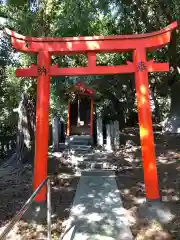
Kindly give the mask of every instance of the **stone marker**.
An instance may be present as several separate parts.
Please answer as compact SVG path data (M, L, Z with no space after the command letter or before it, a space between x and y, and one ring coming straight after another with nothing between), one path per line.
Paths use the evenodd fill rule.
M56 116L53 118L52 125L52 131L53 143L53 147L55 151L57 151L59 147L59 139L58 124L58 118Z
M114 137L115 133L114 128L114 122L112 121L110 121L110 132L111 138L110 136L111 140L111 147L114 148Z
M111 131L110 124L107 124L106 127L106 150L108 151L112 151L111 136Z
M118 121L114 121L114 134L115 132L114 137L114 146L117 151L119 148L120 143L119 132L119 122Z
M97 119L97 145L101 147L103 147L103 128L102 119L103 118L99 117Z

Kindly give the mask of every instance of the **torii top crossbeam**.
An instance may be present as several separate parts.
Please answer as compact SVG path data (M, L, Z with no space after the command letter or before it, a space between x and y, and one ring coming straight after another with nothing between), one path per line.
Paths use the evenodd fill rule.
M50 53L59 55L63 54L85 53L93 51L100 52L108 52L127 51L132 50L139 47L140 45L146 48L158 47L162 46L166 44L170 41L171 31L177 27L177 22L173 22L173 23L161 30L156 32L151 33L130 35L110 36L76 37L62 38L58 38L46 37L44 38L28 37L18 34L6 28L7 33L11 36L13 45L17 50L27 52L38 52L44 49L48 50Z

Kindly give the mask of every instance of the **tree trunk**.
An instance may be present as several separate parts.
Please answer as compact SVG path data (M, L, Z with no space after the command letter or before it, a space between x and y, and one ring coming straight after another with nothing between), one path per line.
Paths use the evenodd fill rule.
M179 35L177 34L179 34L177 30L173 30L171 35L171 39L168 50L169 60L169 61L171 68L171 72L169 78L169 86L171 89L171 102L170 113L168 117L164 122L163 131L168 132L175 133L179 133L180 131L180 110L179 106L180 94L179 95L180 87L180 83L176 82L178 81L177 76L179 73L178 69L180 56L177 47L177 42ZM168 5L168 1L158 0L159 4L159 5L169 24L173 22L175 20L174 17L175 15L172 10Z
M21 99L18 109L19 118L18 119L18 123L17 138L16 147L17 161L20 162L25 163L23 162L28 162L32 163L34 150L34 140L35 120L35 107L31 98L29 100L25 93L23 93Z
M156 85L154 83L151 90L151 94L155 109L155 119L156 123L160 123L161 121L161 113L159 103L157 99L157 94L155 92Z
M116 120L120 121L119 122L120 128L121 130L125 125L125 117L124 110L122 106L122 104L119 100L114 94L107 90L104 90L104 91L106 95L109 99L110 100L112 101L114 109L115 109L117 115Z
M172 85L171 92L171 101L170 112L169 116L165 120L163 124L163 131L173 133L180 133L180 83L177 82Z

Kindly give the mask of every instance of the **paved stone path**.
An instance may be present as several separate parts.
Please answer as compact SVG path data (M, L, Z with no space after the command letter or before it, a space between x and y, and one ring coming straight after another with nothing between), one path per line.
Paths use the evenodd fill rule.
M117 186L114 173L109 171L96 170L96 171L83 171L78 185L75 196L69 219L66 226L65 231L60 238L62 240L132 240L133 238L126 215L126 211L123 206Z

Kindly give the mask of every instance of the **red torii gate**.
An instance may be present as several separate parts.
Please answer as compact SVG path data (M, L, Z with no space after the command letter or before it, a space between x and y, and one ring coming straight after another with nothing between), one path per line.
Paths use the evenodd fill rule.
M38 61L38 65L33 65L29 68L15 70L18 77L37 77L37 94L36 117L36 139L34 165L34 189L36 189L42 181L46 178L47 174L48 142L49 97L50 91L50 76L94 75L114 74L125 73L135 73L136 93L137 99L140 134L144 173L144 177L146 197L151 200L159 198L159 192L157 171L155 153L151 114L148 81L148 72L169 71L169 63L155 63L153 60L147 61L146 56L146 51L166 45L170 40L172 30L177 27L177 22L174 22L162 30L153 33L130 35L117 36L95 37L49 38L39 38L22 36L6 28L7 33L11 36L12 45L17 50L28 53L33 53L37 54ZM120 52L133 51L133 62L127 62L127 65L113 66L96 66L96 53L103 52ZM88 66L76 68L59 68L58 65L51 65L51 55L65 55L67 54L87 54L88 58ZM45 186L35 199L37 203L46 201L46 188Z

